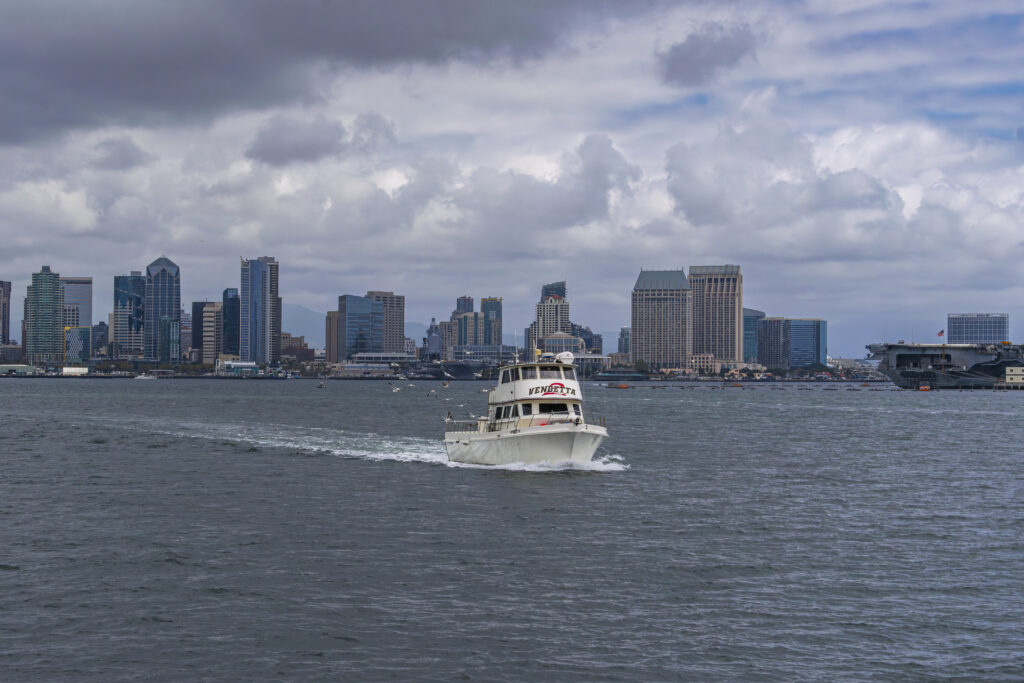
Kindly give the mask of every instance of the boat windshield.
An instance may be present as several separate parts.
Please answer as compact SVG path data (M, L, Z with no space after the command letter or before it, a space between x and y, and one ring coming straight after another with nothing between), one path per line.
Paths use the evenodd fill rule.
M540 379L561 379L562 377L561 368L558 366L542 366L540 369Z
M540 403L538 406L538 412L542 414L549 413L569 413L568 404L562 403Z

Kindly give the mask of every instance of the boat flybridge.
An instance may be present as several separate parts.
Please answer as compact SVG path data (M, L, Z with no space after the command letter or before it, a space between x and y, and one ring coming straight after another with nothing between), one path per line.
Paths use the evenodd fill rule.
M538 463L589 462L602 441L608 436L603 422L592 424L586 421L582 406L582 396L571 352L557 354L543 354L533 362L518 363L502 366L499 371L498 384L488 393L488 414L471 421L448 421L445 434L445 445L450 461L489 465L516 463Z

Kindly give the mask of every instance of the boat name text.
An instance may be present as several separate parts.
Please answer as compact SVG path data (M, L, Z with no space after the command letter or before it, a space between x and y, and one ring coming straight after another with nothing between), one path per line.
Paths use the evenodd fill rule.
M561 383L553 383L549 385L530 388L529 393L532 396L538 394L542 396L556 395L565 396L576 396L576 390L570 387L567 387Z

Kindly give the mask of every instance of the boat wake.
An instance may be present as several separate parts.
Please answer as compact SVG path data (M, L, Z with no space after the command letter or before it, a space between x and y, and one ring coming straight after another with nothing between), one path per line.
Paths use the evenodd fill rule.
M337 429L305 427L297 428L292 425L246 425L184 422L171 425L136 422L131 428L155 434L161 434L178 438L187 437L230 443L257 449L284 449L310 455L324 455L380 461L415 462L459 468L522 472L618 472L630 469L619 455L596 456L590 463L569 462L553 463L511 463L500 465L479 465L449 462L443 443L430 439L411 437L389 437L371 433L355 433Z

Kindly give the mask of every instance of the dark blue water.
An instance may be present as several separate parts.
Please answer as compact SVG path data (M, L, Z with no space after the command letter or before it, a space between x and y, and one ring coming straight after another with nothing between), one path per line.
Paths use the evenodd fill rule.
M1024 392L995 393L670 389L585 388L590 412L607 416L611 436L587 470L520 471L447 466L440 439L447 410L479 412L486 399L480 383L422 383L394 394L385 383L284 381L18 380L0 380L0 679L6 680L580 680L1019 680L1024 678L1024 507L1021 436Z

